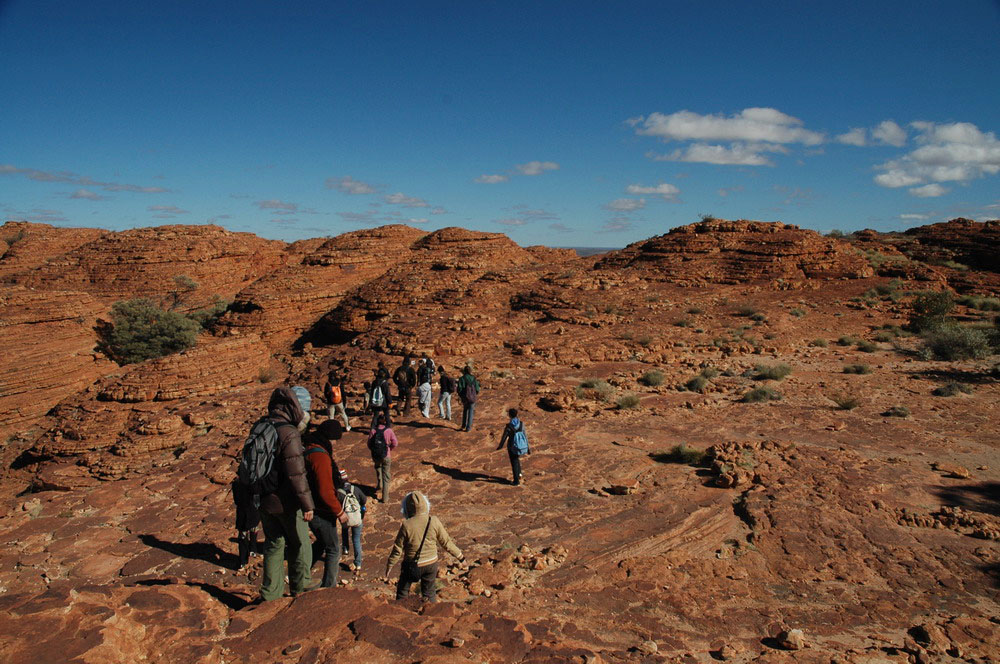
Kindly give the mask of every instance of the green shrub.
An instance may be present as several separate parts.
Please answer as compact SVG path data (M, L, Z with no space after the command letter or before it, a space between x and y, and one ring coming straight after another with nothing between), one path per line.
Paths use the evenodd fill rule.
M944 326L955 305L954 300L950 292L945 291L937 292L932 291L922 293L914 300L909 321L910 328L918 332L932 331Z
M829 397L837 406L838 410L852 410L860 406L861 401L858 397L844 393L836 393Z
M637 343L643 347L648 347L654 342L654 338L649 335L643 335L636 339Z
M719 370L713 367L706 367L702 369L699 375L709 380L713 379L719 375Z
M577 390L577 396L582 398L586 393L582 390L590 390L592 398L605 403L611 401L615 392L615 388L605 381L598 379L591 378L583 381L580 385L580 389Z
M985 358L991 354L991 350L988 337L984 332L978 329L953 325L942 327L924 334L924 348L929 352L930 356L940 360L948 361Z
M970 394L973 392L972 388L965 384L953 381L935 388L932 392L933 396L951 397L960 394Z
M782 364L771 365L757 364L754 368L755 372L754 377L757 380L782 380L792 372L792 368L788 364L780 363Z
M837 343L840 346L849 346L854 345L858 341L855 337L848 335L844 335L838 338Z
M687 308L687 313L693 315L703 314L703 309L698 307L692 307L688 309Z
M822 338L818 338L811 341L808 345L815 347L820 347L824 348L828 347L828 341Z
M860 351L870 353L877 351L879 348L876 343L866 340L859 340L856 347Z
M197 310L188 314L188 318L196 322L203 329L207 329L213 325L228 309L230 303L221 299L218 295L213 298L213 304L203 309Z
M659 452L650 454L650 457L655 461L662 463L684 464L694 466L702 466L706 457L705 451L690 447L685 442L672 447L668 452Z
M881 414L886 417L896 417L905 418L910 416L910 410L905 406L897 405L890 408Z
M984 311L1000 311L1000 299L994 297L978 296L963 296L958 298L957 303L973 309Z
M745 317L751 317L758 313L757 308L753 305L748 303L744 303L736 308L735 315Z
M660 370L652 370L645 373L640 377L639 382L646 386L653 387L661 385L665 379L665 375Z
M843 369L843 373L848 374L857 374L864 375L872 373L872 369L869 365L865 364L853 364L851 365L846 365Z
M631 394L627 394L621 396L617 401L617 407L620 409L632 409L638 407L640 399L637 395Z
M767 316L762 313L756 313L750 316L750 318L752 321L760 323L767 322Z
M806 316L807 312L800 308L796 308L789 311L789 313L793 316L797 318L801 318Z
M674 325L680 327L691 327L692 323L689 319L683 318L685 319L679 319L674 321Z
M101 348L117 362L123 365L163 356L189 348L195 345L201 327L198 323L181 314L163 310L150 300L143 298L115 302L112 308L110 328L102 334Z
M747 403L758 403L779 400L783 397L777 391L765 386L761 386L753 389L744 394L740 401Z
M690 378L684 385L684 388L693 392L704 393L705 390L709 383L708 379L700 375Z
M872 337L874 341L881 342L890 342L894 340L896 336L892 331L888 330L879 330Z

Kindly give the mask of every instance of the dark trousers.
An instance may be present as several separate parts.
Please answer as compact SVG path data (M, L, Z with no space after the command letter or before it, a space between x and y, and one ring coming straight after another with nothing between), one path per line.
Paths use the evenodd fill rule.
M508 450L509 459L511 465L514 485L519 485L521 476L521 466L520 457L514 450Z
M390 408L388 401L382 406L373 406L372 409L373 416L370 428L374 429L377 426L379 414L383 414L385 418L385 423L387 427L392 427L392 420L390 412Z
M439 563L435 562L425 566L417 567L414 573L406 563L402 564L400 575L396 590L396 599L401 599L409 595L412 584L419 581L422 595L427 601L435 602L437 591L436 587L438 568Z
M238 530L238 544L239 568L241 569L248 564L251 553L260 553L260 548L257 538L257 527L247 530Z
M463 403L463 410L462 429L465 431L470 431L473 424L473 422L476 403Z
M340 542L337 531L336 520L332 521L318 514L314 514L313 518L309 523L310 528L316 537L316 541L313 545L313 560L317 560L321 553L325 552L325 564L322 587L335 587L337 583L341 555Z

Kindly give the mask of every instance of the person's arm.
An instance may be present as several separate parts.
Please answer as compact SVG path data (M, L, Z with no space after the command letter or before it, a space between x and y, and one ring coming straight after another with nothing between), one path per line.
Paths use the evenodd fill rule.
M395 435L391 428L386 428L384 434L385 439L389 450L395 450L398 444L398 440Z
M324 510L336 516L339 521L344 514L342 504L337 497L333 481L333 465L332 460L327 454L321 453L309 454L309 462L315 475L315 480L318 495L313 498L323 505Z
M505 425L499 444L496 450L499 450L503 448L511 434L510 433L510 424Z
M435 533L438 544L446 549L451 555L460 560L464 560L464 555L454 542L439 519L434 517L436 524Z
M286 442L282 449L282 458L284 469L306 519L311 521L314 503L308 483L301 439L297 430L289 425L281 428L285 430Z
M405 538L405 528L401 525L396 537L388 558L385 571L385 577L388 578L392 568L402 555Z

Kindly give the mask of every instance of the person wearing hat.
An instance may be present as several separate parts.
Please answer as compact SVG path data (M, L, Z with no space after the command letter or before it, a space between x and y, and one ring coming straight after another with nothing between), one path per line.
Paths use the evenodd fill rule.
M355 576L360 575L363 560L362 551L362 536L363 522L367 509L367 495L355 485L349 481L346 471L342 469L339 472L339 481L337 491L337 497L343 504L349 494L354 496L359 504L362 523L356 526L349 526L345 521L341 521L341 549L345 557L349 549L349 544L353 544L353 562L349 565L349 569L354 572Z
M293 596L310 589L312 556L307 523L313 518L314 510L313 498L308 484L300 434L308 423L311 398L306 388L281 386L274 390L269 401L267 418L276 428L278 438L276 460L279 475L277 487L273 492L262 494L260 502L260 519L265 538L260 600L269 601L280 598L284 590L284 562L287 556L289 586Z
M430 500L418 490L407 494L402 501L401 512L404 518L387 561L384 579L388 583L391 570L397 560L402 559L399 579L396 590L396 599L402 599L409 594L412 584L419 581L423 598L427 601L435 602L437 591L436 584L438 568L438 546L442 547L459 560L464 561L464 554L455 544L438 518L430 514Z
M313 548L313 561L325 554L325 566L321 587L335 587L337 584L341 551L337 534L337 522L344 523L348 520L337 494L335 478L339 477L339 469L332 455L332 443L343 436L340 424L335 420L326 420L315 430L304 435L304 456L306 460L307 476L316 507L314 517L309 523L309 527L317 539Z

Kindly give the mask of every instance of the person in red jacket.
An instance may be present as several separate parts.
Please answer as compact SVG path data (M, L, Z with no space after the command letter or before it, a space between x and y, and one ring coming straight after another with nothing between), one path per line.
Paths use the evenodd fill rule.
M346 523L347 517L337 496L335 486L335 478L339 479L340 471L332 456L332 443L342 437L341 425L335 420L326 420L314 431L306 435L304 443L304 457L306 461L307 476L315 505L315 512L309 526L316 538L313 559L318 559L320 550L325 551L325 568L321 587L335 587L337 583L341 555L340 540L337 531L337 522Z

